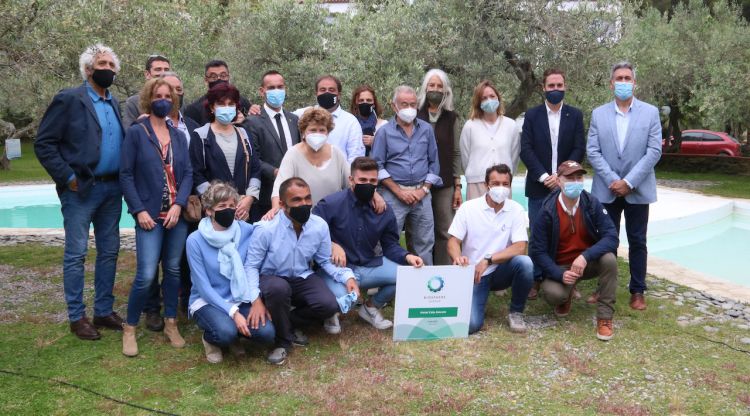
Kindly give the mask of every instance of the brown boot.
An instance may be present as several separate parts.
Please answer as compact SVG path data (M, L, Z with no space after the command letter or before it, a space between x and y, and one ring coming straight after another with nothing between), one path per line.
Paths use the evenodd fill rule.
M80 319L74 322L70 322L70 328L71 332L75 334L79 339L86 340L97 340L101 338L100 334L97 330L85 316Z
M541 283L542 282L536 281L535 281L532 288L531 289L528 294L527 299L530 300L537 300Z
M630 303L630 307L635 310L642 311L646 309L646 302L643 294L641 293L633 293L631 296Z
M571 291L567 300L567 301L562 304L558 305L554 308L554 312L557 317L564 317L568 315L571 309L572 305L572 296L573 294L572 289Z
M123 324L123 348L122 350L123 354L129 357L134 357L138 355L138 348L136 338L136 327L127 324Z
M171 345L176 348L181 348L185 346L185 342L179 332L175 318L166 318L165 321L164 333L169 340Z
M599 340L606 341L610 340L613 336L614 332L613 327L613 319L597 319L597 337Z

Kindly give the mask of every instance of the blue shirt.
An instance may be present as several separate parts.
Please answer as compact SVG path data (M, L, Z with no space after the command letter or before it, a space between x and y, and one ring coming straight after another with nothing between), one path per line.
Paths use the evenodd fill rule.
M380 242L384 256L396 263L407 265L405 258L408 252L399 245L399 236L396 219L391 207L387 205L386 210L383 214L376 214L370 205L359 202L350 189L346 189L330 195L320 200L312 211L328 223L332 240L343 247L346 254L347 264L362 267L377 267L382 265L382 256L375 254L375 248Z
M120 163L120 150L123 137L122 126L118 116L113 106L111 93L107 90L105 99L96 93L87 81L85 83L89 97L92 99L92 103L95 110L102 134L101 140L99 161L93 172L95 176L118 174Z
M252 302L257 298L260 275L278 276L284 278L299 277L306 278L313 273L310 264L313 260L327 273L339 282L344 283L350 278L355 277L351 269L337 267L331 261L331 241L328 226L323 219L315 215L311 215L309 220L302 226L302 230L298 238L291 221L283 211L279 211L272 220L267 222L263 221L257 223L249 246L247 255L244 265L249 284L253 291Z
M439 175L440 169L436 141L433 130L430 124L420 119L415 119L412 137L408 137L402 127L397 124L394 116L377 131L370 156L377 161L379 169L378 176L379 180L390 178L400 185L411 186L418 185L425 182L438 186L442 185L442 181Z

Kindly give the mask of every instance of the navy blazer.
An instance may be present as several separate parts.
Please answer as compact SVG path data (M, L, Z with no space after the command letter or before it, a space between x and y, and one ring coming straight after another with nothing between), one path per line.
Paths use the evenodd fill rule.
M258 155L261 173L261 189L259 201L260 206L271 206L271 193L275 179L274 170L278 168L287 150L286 142L282 142L275 128L275 121L270 118L265 109L261 108L260 115L249 116L244 124L253 142L253 147ZM283 110L286 119L288 123L292 146L300 142L300 135L298 127L298 117L290 112Z
M77 181L79 194L85 197L94 182L93 171L99 162L102 130L85 83L78 87L62 90L52 100L41 121L34 144L36 156L57 185L58 194L67 188L70 177L74 174ZM122 127L118 101L112 96L112 106Z
M544 103L527 111L525 115L521 139L521 149L520 156L527 169L525 196L532 198L545 198L551 191L537 180L545 173L551 174L553 169L551 165L552 151L546 104ZM586 148L582 113L578 108L563 104L561 110L561 115L558 139L556 169L563 161L572 160L581 163L585 154Z
M190 158L193 169L193 183L198 193L204 192L210 182L214 180L219 180L233 184L236 188L240 195L245 195L248 187L253 183L260 189L260 163L257 153L253 149L250 139L244 141L244 145L238 140L237 145L234 172L234 177L231 172L225 155L216 141L215 135L210 127L210 123L199 128L191 130L190 147ZM235 127L239 136L241 127ZM201 135L201 130L206 134L205 139ZM245 156L245 146L249 155Z
M542 269L545 278L561 282L564 269L556 264L556 259L560 236L560 225L557 207L560 190L558 189L551 193L544 201L538 217L532 227L529 254L535 265ZM578 209L582 214L587 233L594 240L594 244L581 253L587 262L597 260L607 253L615 254L619 244L619 238L614 223L599 200L584 190L580 196Z
M153 219L158 218L161 206L164 183L163 167L160 150L160 145L148 118L141 122L133 124L126 133L121 152L120 183L129 213L135 217L139 212L146 211ZM192 189L193 177L189 156L187 144L178 129L168 125L168 129L172 146L173 157L172 162L177 191L175 204L185 208ZM143 127L149 130L147 134Z

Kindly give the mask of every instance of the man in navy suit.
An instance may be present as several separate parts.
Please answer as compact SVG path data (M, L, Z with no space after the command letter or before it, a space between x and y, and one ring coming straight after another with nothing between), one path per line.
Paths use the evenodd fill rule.
M656 202L656 183L654 167L661 157L661 125L658 109L654 106L638 100L633 95L636 83L636 73L631 63L624 61L614 65L611 70L610 89L614 91L615 99L595 109L592 113L588 137L587 152L588 158L595 172L591 193L604 204L619 233L621 216L624 211L629 251L630 282L629 289L631 294L630 307L636 310L646 310L646 303L643 294L646 289L647 244L646 239L650 203Z
M112 293L120 242L119 227L122 205L122 195L119 183L120 151L124 134L118 103L108 90L120 68L119 59L110 48L100 44L87 47L80 57L80 72L84 81L81 86L61 91L56 95L46 111L40 124L35 142L35 154L56 184L64 220L65 242L63 265L63 283L71 331L80 339L95 340L101 337L97 327L122 330L122 320L113 310L114 297ZM93 326L86 316L83 300L84 278L84 263L87 252L89 229L93 222L97 253L94 283L95 290Z
M298 126L298 117L292 113L283 109L286 93L285 82L283 76L275 70L271 70L262 75L259 91L260 96L264 98L264 104L257 115L251 115L244 123L246 129L250 134L254 149L257 153L261 163L261 185L259 201L251 207L250 222L257 222L271 207L271 191L282 159L289 148L300 142L300 136Z
M563 103L566 88L564 71L551 67L543 73L543 87L545 102L527 111L524 120L521 138L521 158L527 168L525 191L528 201L529 228L533 229L544 200L558 185L556 168L564 161L575 161L581 164L585 153L585 143L582 113L579 109ZM536 299L542 276L541 268L535 265L534 272L535 284L529 294L529 299Z

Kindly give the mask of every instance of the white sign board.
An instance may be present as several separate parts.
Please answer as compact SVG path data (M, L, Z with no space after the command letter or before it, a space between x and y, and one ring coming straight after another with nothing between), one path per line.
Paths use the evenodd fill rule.
M6 154L8 159L16 159L21 158L21 144L20 139L6 139L5 143L6 149Z
M473 267L449 266L426 266L419 268L399 266L397 270L397 285L395 303L393 340L397 341L408 340L424 340L450 338L466 338L468 334L473 288Z

